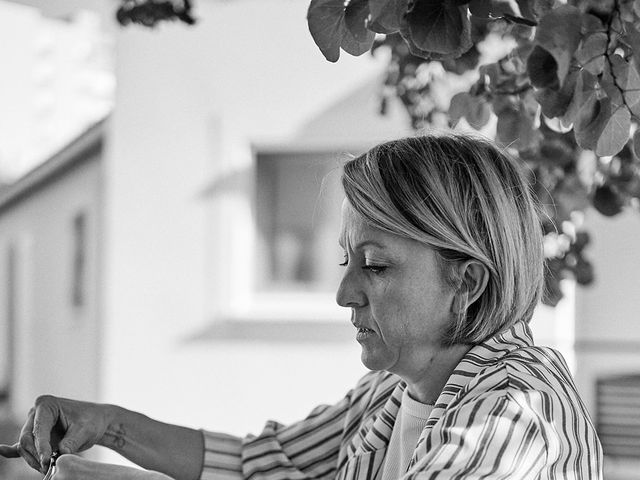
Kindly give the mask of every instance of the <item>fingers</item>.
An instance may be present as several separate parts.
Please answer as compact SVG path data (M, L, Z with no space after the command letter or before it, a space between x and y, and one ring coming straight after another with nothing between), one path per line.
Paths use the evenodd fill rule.
M75 454L86 448L87 437L89 439L89 433L83 427L76 424L71 424L68 429L63 438L59 443L58 450L60 454Z
M51 436L51 432L58 419L58 411L55 405L52 401L51 397L39 397L36 401L36 408L33 420L32 430L35 448L42 468L47 468L52 451L50 443Z
M2 456L6 458L16 458L20 457L19 447L20 447L19 443L17 443L13 445L0 445L0 456Z
M35 411L35 409L31 409L28 415L27 420L23 426L19 437L18 450L22 458L33 468L39 471L42 470L41 462L38 460L38 456L33 437L33 426Z

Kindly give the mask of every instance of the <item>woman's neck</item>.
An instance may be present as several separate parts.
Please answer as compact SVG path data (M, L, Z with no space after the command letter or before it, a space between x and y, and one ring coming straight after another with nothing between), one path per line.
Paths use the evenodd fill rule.
M414 400L426 404L435 404L439 396L455 368L461 360L471 348L471 345L455 345L442 350L434 357L430 361L427 366L408 375L399 375L407 384L408 393Z

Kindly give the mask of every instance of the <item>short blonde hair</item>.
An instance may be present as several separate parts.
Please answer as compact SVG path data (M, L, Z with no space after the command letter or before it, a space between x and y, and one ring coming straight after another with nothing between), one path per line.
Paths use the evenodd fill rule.
M451 287L460 288L462 280L457 265L472 258L483 264L489 272L489 283L482 295L452 325L444 340L448 344L476 344L510 327L520 320L529 321L542 294L544 255L539 209L518 164L489 141L464 134L447 133L410 137L381 144L362 155L346 162L343 169L342 183L347 199L354 209L372 225L385 231L423 243L437 251L444 277Z

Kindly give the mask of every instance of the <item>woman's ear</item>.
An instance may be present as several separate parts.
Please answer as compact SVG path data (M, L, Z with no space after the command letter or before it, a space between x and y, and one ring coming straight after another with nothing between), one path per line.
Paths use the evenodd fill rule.
M453 311L457 314L462 314L480 297L485 290L487 286L489 278L489 272L486 266L479 261L471 259L464 262L459 265L459 276L461 282L453 302Z

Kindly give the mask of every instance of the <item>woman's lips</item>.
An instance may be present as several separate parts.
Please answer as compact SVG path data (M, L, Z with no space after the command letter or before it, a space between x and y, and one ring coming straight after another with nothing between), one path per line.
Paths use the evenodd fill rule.
M358 327L357 331L356 338L357 341L361 341L365 340L376 333L372 330L364 327Z

